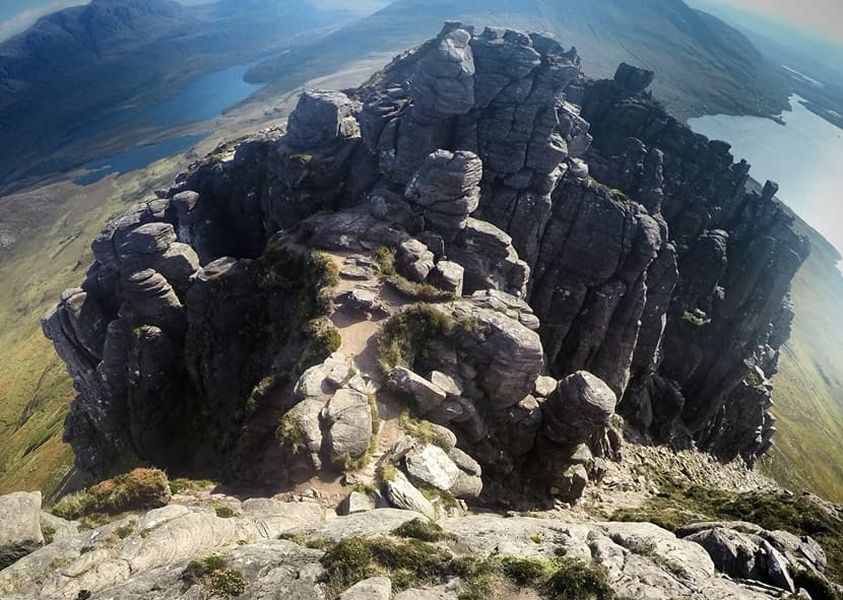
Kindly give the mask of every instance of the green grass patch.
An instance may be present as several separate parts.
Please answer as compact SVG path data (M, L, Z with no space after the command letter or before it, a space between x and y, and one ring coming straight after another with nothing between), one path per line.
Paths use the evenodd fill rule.
M426 355L430 342L436 338L453 334L456 324L453 318L429 304L417 304L390 318L383 326L378 339L378 362L384 372L388 372L397 365L412 368L413 363Z
M304 331L308 342L300 360L299 369L303 370L312 365L324 362L328 357L339 349L342 343L342 339L338 330L328 318L320 317L309 321L304 325Z
M240 571L230 568L226 560L218 556L210 556L203 559L191 561L182 574L181 578L188 587L195 585L201 585L213 595L229 598L234 598L243 594L248 584Z
M415 537L402 539L352 537L338 542L327 550L320 562L325 570L321 580L325 585L328 598L334 598L357 582L371 577L384 576L391 579L396 590L440 585L458 579L460 583L457 592L458 600L495 600L507 598L515 587L533 588L546 600L613 600L615 596L609 584L605 570L594 565L562 558L551 560L527 558L494 557L481 559L457 556L441 545L433 545ZM414 525L409 527L412 533L423 535L430 533L427 528Z
M304 434L299 424L293 416L288 413L282 417L276 430L276 438L281 446L292 454L296 454L302 450L304 446Z
M186 478L177 478L169 481L169 486L172 494L194 495L200 492L212 490L218 486L218 482L211 480L197 480Z
M298 533L283 533L279 535L278 539L292 542L300 546L312 549L325 550L333 545L329 540L319 537L311 537Z
M41 529L44 540L46 545L52 544L55 539L56 530L55 527L48 525L42 525Z
M375 256L378 272L382 279L402 295L412 300L423 302L443 302L455 299L455 295L451 292L442 290L430 284L411 281L398 273L395 264L395 251L385 247L379 247Z
M237 512L229 507L225 506L215 506L214 510L217 517L225 519L232 518L237 516Z
M113 515L132 510L147 510L165 505L170 499L170 489L166 475L161 470L141 468L102 482L78 492L65 496L52 509L53 514L66 519L94 518L105 515Z
M126 524L115 529L114 534L118 539L122 540L128 537L137 530L137 521L132 520Z
M416 518L401 525L392 531L392 535L403 538L409 538L431 543L455 539L455 536L446 532L442 527L435 523L420 518Z
M404 410L399 417L399 426L405 433L424 443L438 446L447 452L451 447L451 440L444 433L441 429L430 422L413 417L408 410Z

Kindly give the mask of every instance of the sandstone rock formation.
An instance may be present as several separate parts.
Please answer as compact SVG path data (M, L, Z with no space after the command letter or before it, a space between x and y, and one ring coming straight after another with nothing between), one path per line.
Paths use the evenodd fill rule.
M799 590L799 597L811 597L805 589L797 590L788 573L796 567L812 570L819 582L825 567L823 550L810 538L801 538L782 531L767 531L750 523L702 523L690 525L676 535L650 523L597 522L577 523L548 518L484 515L444 518L435 529L419 511L369 508L342 518L313 500L282 501L274 498L253 498L242 501L220 494L198 492L177 496L166 506L145 512L127 513L93 529L75 531L35 549L0 571L0 595L7 600L62 600L238 598L257 599L283 596L305 600L344 600L456 598L469 590L485 590L489 597L538 597L539 582L521 577L501 565L532 567L535 577L545 571L576 564L579 585L600 585L601 593L637 600L691 598L702 600L773 600ZM29 514L19 512L3 519L3 527L28 527ZM484 565L480 573L499 573L491 588L466 565ZM18 501L13 497L0 497L0 507ZM437 540L425 539L425 532L437 535ZM354 555L341 553L342 548L353 548ZM226 506L230 512L222 513L213 507Z
M545 35L448 23L438 37L397 59L353 93L306 91L284 130L265 131L233 145L223 145L174 184L109 224L93 244L95 260L80 288L66 291L44 320L44 330L67 365L78 392L64 430L81 470L100 475L118 458L138 459L178 471L217 471L227 478L284 486L324 471L355 471L373 459L384 476L380 492L391 504L439 517L443 512L419 488L431 487L460 499L549 493L575 502L588 482L601 478L604 461L623 458L617 410L645 437L706 448L721 458L754 461L771 445L770 383L793 313L787 300L788 284L808 253L769 184L760 194L748 190L749 165L734 162L727 145L698 136L670 117L645 90L654 75L624 64L613 81L594 81L583 75L580 57ZM378 437L378 414L403 401L410 419L427 419L407 444ZM354 341L334 324L374 322L363 345L381 351L381 370L360 350L348 358L334 352ZM430 427L443 427L454 443L430 446ZM422 309L405 306L420 297L431 303Z
M30 494L21 492L0 497L0 570L13 563L23 556L32 552L41 547L44 543L41 526L41 496L40 492Z

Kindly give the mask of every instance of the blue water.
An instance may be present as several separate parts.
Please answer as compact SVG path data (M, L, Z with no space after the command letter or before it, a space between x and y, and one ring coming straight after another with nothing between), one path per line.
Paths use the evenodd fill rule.
M840 182L841 169L843 165L843 131L805 108L798 96L791 96L790 109L782 114L784 125L759 117L715 115L689 119L688 124L693 130L710 138L724 140L732 145L732 153L737 158L745 158L752 166L751 174L760 181L771 179L780 183L779 197L838 249L843 255L843 206Z
M118 125L124 127L147 125L169 127L211 120L219 116L227 109L246 99L262 86L244 82L243 76L257 62L251 62L208 74L197 79L179 90L173 95L151 106L135 111L133 107L121 107L87 123L71 137L78 139L94 135L108 128ZM88 172L74 180L75 184L84 186L95 183L112 174L120 175L135 170L143 168L156 161L185 151L209 135L205 133L172 138L158 143L135 147L83 165Z
M207 134L199 134L173 138L159 143L141 146L95 161L87 163L84 167L88 172L72 181L77 185L84 186L90 185L99 181L111 174L121 175L131 171L143 168L152 163L167 157L186 151L205 138Z
M173 125L212 119L220 115L228 108L247 98L262 86L245 82L243 78L249 69L259 61L255 61L206 75L185 87L174 96L140 113L139 118L143 120L149 120L161 125Z

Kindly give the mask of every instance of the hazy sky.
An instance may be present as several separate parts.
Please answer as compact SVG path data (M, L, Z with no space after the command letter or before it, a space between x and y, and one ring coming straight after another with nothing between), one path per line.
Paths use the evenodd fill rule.
M843 0L709 0L720 4L724 4L746 9L783 22L794 28L805 30L836 42L843 45Z

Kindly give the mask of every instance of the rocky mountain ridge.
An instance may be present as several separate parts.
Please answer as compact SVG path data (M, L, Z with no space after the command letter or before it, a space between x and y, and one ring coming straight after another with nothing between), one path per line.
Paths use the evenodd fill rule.
M721 459L754 463L770 446L774 432L770 381L793 314L787 298L789 283L809 252L768 183L760 193L748 188L749 164L734 162L727 145L694 134L667 114L646 90L655 74L622 63L613 80L592 80L583 74L579 55L546 35L448 23L438 37L399 57L357 90L304 92L286 127L222 146L165 190L110 222L93 243L94 260L80 288L68 290L43 320L44 331L67 366L78 392L64 430L80 472L99 480L119 464L144 462L178 473L205 474L274 493L318 481L329 487L356 481L361 487L347 502L362 507L384 504L435 520L464 513L468 506L536 507L553 501L575 503L624 459L624 437L705 449ZM763 575L753 567L743 576L796 592L766 561ZM716 590L698 597L740 597Z
M674 120L644 91L654 75L622 64L614 81L592 81L582 75L579 56L546 36L490 29L478 34L452 23L434 40L396 60L352 96L331 92L306 92L285 133L268 132L219 153L184 176L176 187L114 221L93 244L96 261L81 289L68 291L43 326L68 366L80 393L65 430L82 470L103 473L116 456L127 455L178 469L214 465L216 453L243 460L268 443L266 432L303 398L290 392L299 375L337 347L312 349L324 336L311 325L339 312L319 288L328 286L332 260L369 264L369 280L385 274L372 252L379 247L392 254L400 278L440 285L443 293L467 299L438 304L403 320L407 337L425 320L437 322L419 341L425 349L402 348L385 368L409 368L408 376L391 386L416 398L417 414L453 427L485 465L507 480L532 453L559 453L564 464L584 442L599 456L618 454L617 443L599 441L616 408L653 439L683 444L693 441L727 460L740 456L751 463L769 447L773 432L769 383L791 316L786 298L789 282L808 252L805 242L790 230L790 219L773 199L775 183L759 194L745 191L749 165L733 162L726 145L694 134ZM212 432L190 431L194 452L175 452L193 415L204 415ZM563 384L546 385L546 404L536 400L535 378L546 373ZM454 381L450 394L423 378L436 371ZM527 423L523 439L499 441L515 422ZM361 372L375 389L382 384L380 371ZM307 258L308 248L333 253L335 258ZM419 389L432 386L433 401L419 403ZM571 425L582 407L587 421Z
M398 58L357 91L304 93L287 125L220 148L163 192L111 222L93 244L95 259L81 288L67 291L43 323L80 391L65 429L80 469L99 479L117 464L139 460L177 472L212 473L244 486L296 491L265 498L204 493L170 497L171 488L153 481L154 494L127 515L126 475L66 499L55 511L75 519L99 510L116 514L116 521L88 530L40 513L38 498L0 498L0 506L28 506L0 546L15 554L0 575L1 592L13 598L297 597L302 598L568 598L783 598L795 593L818 600L838 593L823 573L839 568L806 530L728 521L685 521L672 533L651 523L575 519L577 505L620 492L704 502L697 487L675 493L668 478L623 472L624 464L671 473L671 461L624 442L631 438L697 445L723 458L753 462L771 442L769 382L788 324L787 284L808 251L767 186L761 194L745 190L749 166L733 162L726 146L694 135L677 123L644 91L654 74L622 64L613 81L592 81L582 74L579 56L543 35L448 24L438 38ZM812 508L824 526L840 527L835 508ZM786 507L796 501L773 489L758 489ZM50 523L53 541L44 545L42 518ZM716 476L702 468L695 478L712 483ZM121 499L115 511L102 498Z

